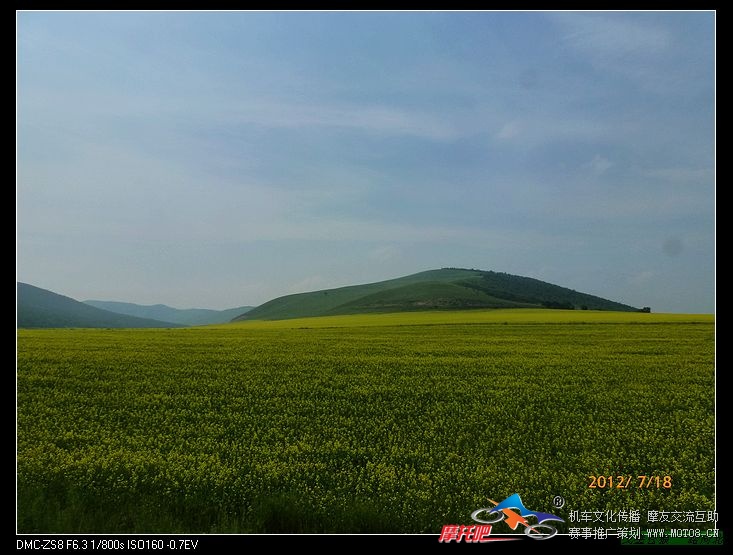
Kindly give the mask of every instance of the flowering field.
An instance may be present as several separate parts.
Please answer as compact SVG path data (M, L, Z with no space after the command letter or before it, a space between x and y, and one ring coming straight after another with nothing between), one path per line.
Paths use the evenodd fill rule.
M473 510L518 491L527 506L567 517L571 509L713 510L714 478L714 327L712 316L692 316L549 311L477 311L349 316L169 330L19 330L17 372L17 451L18 529L22 532L440 532L442 524L468 522ZM634 476L633 488L590 488L591 476ZM669 486L637 487L637 475L670 477ZM562 495L566 506L554 510L552 499Z

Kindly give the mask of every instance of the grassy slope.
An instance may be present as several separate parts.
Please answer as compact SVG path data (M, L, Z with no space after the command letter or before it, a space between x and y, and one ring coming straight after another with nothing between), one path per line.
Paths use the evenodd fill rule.
M119 314L96 308L67 297L28 284L17 283L17 324L19 328L61 328L70 327L93 328L150 328L179 327L178 324L142 318Z
M478 272L463 270L434 270L381 282L344 287L314 292L289 295L277 298L261 305L244 315L240 319L280 319L331 314L338 310L340 306L355 302L364 297L394 288L401 287L439 280L447 281L464 279L468 277L478 275Z
M528 303L521 303L494 297L482 291L466 287L458 283L431 281L427 282L405 285L371 294L341 305L330 311L331 314L355 314L369 312L392 312L402 310L410 311L443 308L447 309L474 308L484 308L488 306L499 308L522 307L533 306Z
M285 296L269 301L234 320L269 320L342 314L355 314L369 312L390 312L441 309L542 307L546 303L565 303L578 308L585 307L594 310L635 311L633 307L530 278L493 272L458 269L443 269L424 272L397 279L374 283Z

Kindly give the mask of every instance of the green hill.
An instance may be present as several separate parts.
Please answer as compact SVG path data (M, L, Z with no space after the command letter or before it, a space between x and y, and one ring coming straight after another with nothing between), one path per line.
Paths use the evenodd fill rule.
M111 301L87 300L83 303L107 311L126 315L187 325L205 325L229 322L233 318L247 312L254 307L246 306L222 310L200 309L196 308L188 309L177 309L163 304L149 305Z
M179 324L135 317L111 312L90 306L65 296L27 284L17 282L17 327L22 328L62 328L69 327L92 328L157 328L182 327Z
M271 320L330 315L446 309L499 308L546 308L624 311L639 311L633 307L531 278L489 271L447 268L439 270L431 270L400 278L380 282L285 296L274 299L232 320Z

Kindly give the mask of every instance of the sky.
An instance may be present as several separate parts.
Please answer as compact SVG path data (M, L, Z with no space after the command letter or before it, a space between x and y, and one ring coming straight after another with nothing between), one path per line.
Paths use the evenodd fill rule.
M260 304L279 295L382 280L442 267L476 268L528 276L658 312L714 312L715 247L715 14L707 12L17 12L17 279L81 300L96 299L219 309Z

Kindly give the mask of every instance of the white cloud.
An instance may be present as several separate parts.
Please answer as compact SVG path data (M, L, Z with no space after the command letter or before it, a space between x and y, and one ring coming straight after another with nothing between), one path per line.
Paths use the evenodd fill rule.
M593 176L598 177L605 173L605 172L614 165L608 159L604 157L597 153L592 160L584 165L584 168L590 171Z
M516 120L505 123L500 130L496 133L495 138L505 140L508 139L512 139L518 136L522 129L522 125L517 121Z

